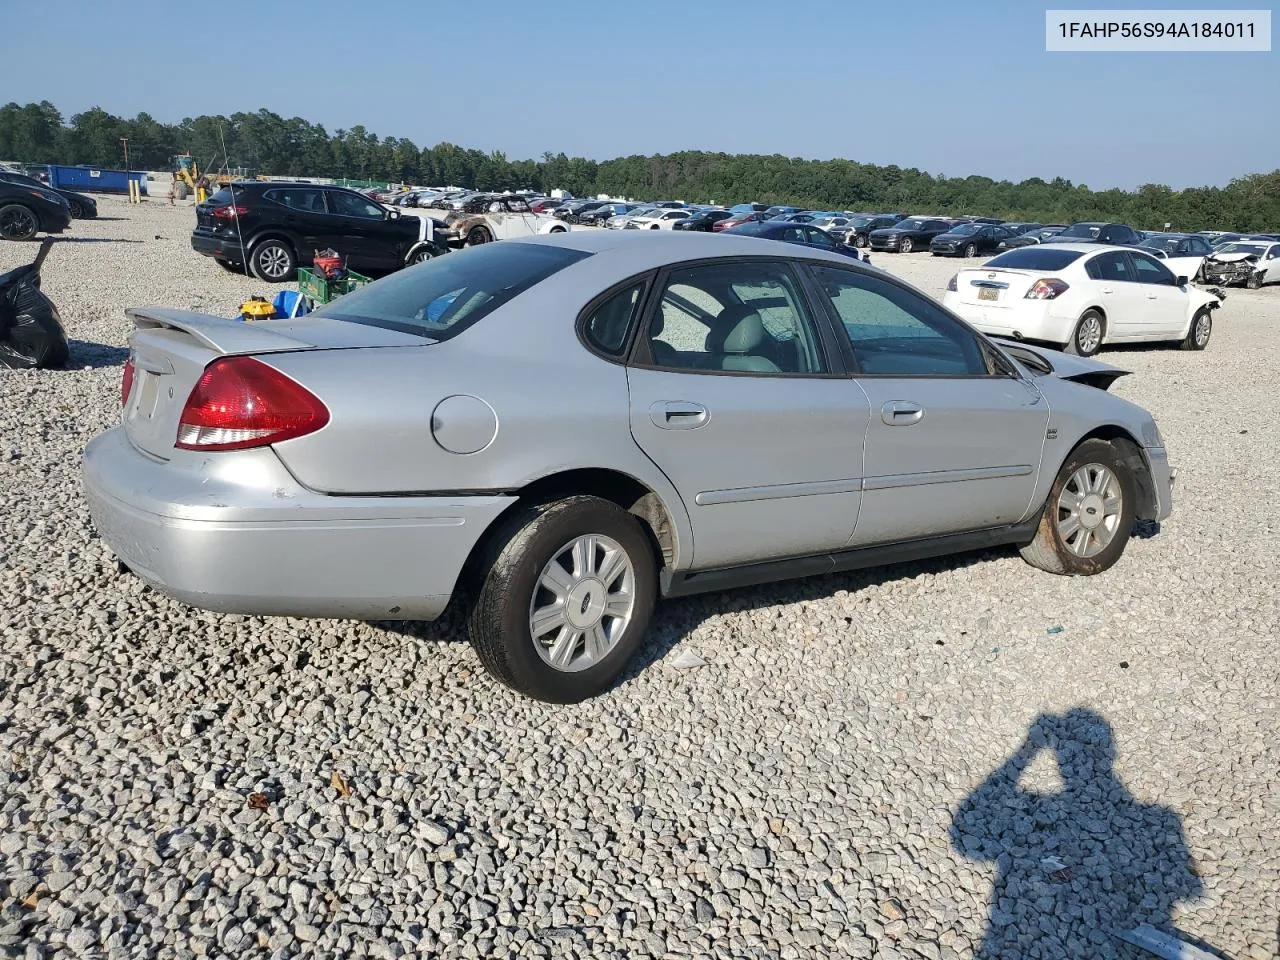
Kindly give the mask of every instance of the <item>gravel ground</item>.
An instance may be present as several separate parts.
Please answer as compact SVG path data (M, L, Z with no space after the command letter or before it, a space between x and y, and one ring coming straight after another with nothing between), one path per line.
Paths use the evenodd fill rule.
M1268 504L1280 498L1280 356L1274 348L1280 289L1231 292L1207 353L1113 349L1103 358L1136 371L1115 389L1157 412L1179 474L1175 513L1157 534L1136 539L1117 568L1095 579L1055 579L1005 551L673 602L658 611L646 660L612 693L575 708L524 701L486 677L455 622L416 626L230 617L190 610L118 576L77 491L82 445L116 419L127 305L154 302L232 315L243 297L268 290L189 252L190 210L105 200L101 221L77 224L46 262L45 283L73 337L71 371L0 375L0 955L106 956L884 957L1136 957L1110 931L1142 921L1177 930L1226 956L1256 960L1280 956L1280 680L1276 674L1278 525ZM956 266L921 255L872 258L936 294ZM1 244L0 270L29 259L33 245Z

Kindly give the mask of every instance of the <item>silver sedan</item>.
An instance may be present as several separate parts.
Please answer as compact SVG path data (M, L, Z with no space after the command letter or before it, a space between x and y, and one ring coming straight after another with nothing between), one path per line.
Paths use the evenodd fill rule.
M573 703L609 687L640 645L657 599L1005 544L1042 569L1068 575L1100 573L1120 559L1135 519L1162 520L1171 510L1172 473L1157 425L1146 411L1106 391L1121 371L1090 360L986 338L917 289L835 253L742 236L609 231L489 244L412 267L355 291L303 319L244 323L166 308L137 308L122 390L122 424L91 441L84 456L84 488L98 532L128 568L158 589L191 605L236 613L370 619L432 619L456 596L468 603L471 637L482 662L498 679L535 698Z

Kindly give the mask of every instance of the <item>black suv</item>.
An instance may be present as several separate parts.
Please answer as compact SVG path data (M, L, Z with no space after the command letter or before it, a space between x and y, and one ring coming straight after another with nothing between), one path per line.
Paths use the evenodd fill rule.
M388 209L354 190L301 183L245 181L224 186L196 208L197 223L190 240L193 249L230 269L242 269L246 264L253 275L264 282L281 282L291 279L298 264L310 264L315 251L331 248L345 258L349 267L359 271L387 272L449 252L444 238L435 236L444 224L430 218L399 214L399 209Z

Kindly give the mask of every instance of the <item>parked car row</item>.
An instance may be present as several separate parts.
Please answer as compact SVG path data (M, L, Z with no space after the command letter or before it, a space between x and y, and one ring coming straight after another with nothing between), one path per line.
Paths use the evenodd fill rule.
M1052 243L1079 243L1137 248L1166 265L1173 276L1218 285L1240 284L1253 287L1280 280L1280 236L1206 233L1143 232L1123 223L1100 221L1053 224L975 216L960 217L808 210L793 206L746 203L725 207L661 200L649 202L547 198L528 191L499 193L441 188L356 192L339 187L253 182L239 184L234 204L221 193L199 208L192 246L232 269L246 268L264 280L284 280L317 249L333 246L357 269L388 270L463 247L499 240L566 231L575 225L629 230L740 233L831 250L870 262L860 251L907 253L928 249L932 255L971 258ZM400 225L398 208L413 206L441 211L441 217L413 215ZM15 225L11 211L0 232L30 231L29 219Z

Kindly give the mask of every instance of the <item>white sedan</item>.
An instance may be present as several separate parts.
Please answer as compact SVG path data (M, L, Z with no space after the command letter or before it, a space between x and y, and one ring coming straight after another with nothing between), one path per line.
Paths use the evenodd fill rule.
M1105 343L1152 341L1176 341L1187 350L1205 349L1212 331L1212 311L1222 303L1217 295L1188 285L1186 276L1176 276L1155 258L1139 250L1091 243L1038 244L1009 251L979 267L960 271L950 281L943 301L948 308L984 333L1062 345L1067 352L1089 357Z
M693 211L687 209L667 208L657 208L642 216L633 217L626 223L626 229L670 230L675 222L689 218L693 215Z

